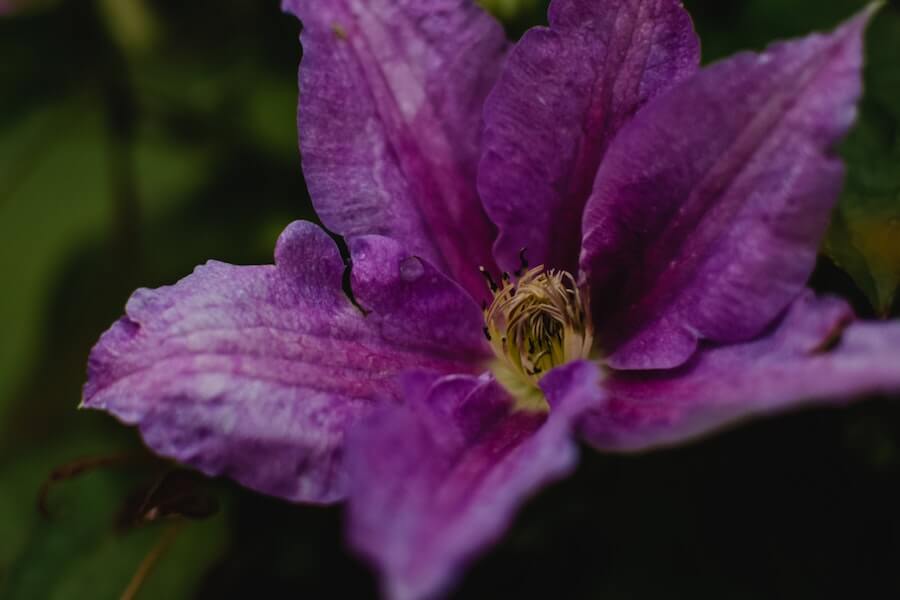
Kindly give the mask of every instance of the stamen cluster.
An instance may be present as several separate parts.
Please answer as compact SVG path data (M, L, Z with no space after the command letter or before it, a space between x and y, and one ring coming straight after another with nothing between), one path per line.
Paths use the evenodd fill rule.
M494 298L490 306L485 308L485 333L497 357L519 377L535 387L543 374L557 366L589 356L593 341L593 330L590 318L588 293L578 287L573 276L568 272L552 270L545 271L542 265L526 271L514 281L508 274L504 274L500 286L489 280Z

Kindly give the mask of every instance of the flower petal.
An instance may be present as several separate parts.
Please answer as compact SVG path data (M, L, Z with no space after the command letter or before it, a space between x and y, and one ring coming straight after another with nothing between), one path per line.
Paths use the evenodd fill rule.
M417 374L407 379L408 404L379 411L351 435L347 450L351 484L349 499L349 533L352 544L377 565L382 574L387 596L395 600L430 598L445 590L466 564L486 546L497 540L511 521L517 508L542 486L569 473L574 468L578 450L570 439L570 426L575 417L600 398L599 369L590 363L575 363L547 374L547 397L553 407L549 414L513 411L514 400L491 378L447 377L438 380Z
M492 265L491 244L495 233L482 208L476 192L475 177L480 144L482 104L497 75L508 45L501 26L469 0L285 0L283 6L303 21L303 57L299 72L300 98L298 116L299 138L304 173L317 213L328 228L344 236L379 234L401 240L413 251L452 275L480 300L487 292L477 267Z
M586 209L581 266L594 291L599 329L607 335L603 345L611 352L608 363L618 369L673 368L687 361L701 339L730 343L750 339L763 331L802 290L814 265L818 246L843 181L844 168L833 148L853 123L861 90L862 35L871 13L867 11L829 35L814 35L800 40L777 44L761 54L743 53L703 71L650 104L619 136L607 154Z
M357 242L355 293L371 312L365 318L342 291L343 263L332 240L318 226L298 221L287 228L278 241L275 266L239 267L211 261L172 287L136 291L126 306L127 315L106 332L91 353L83 406L108 411L126 423L138 425L148 446L158 453L188 464L210 475L226 475L255 490L297 501L328 502L340 499L345 492L342 447L346 428L381 403L397 397L394 374L411 367L442 373L474 372L489 353L481 333L481 312L467 294L425 262L402 254L395 243L380 237ZM414 260L418 277L410 281L408 260ZM455 310L454 327L447 325L445 310Z
M696 71L700 55L699 43L688 14L677 0L553 0L548 13L550 28L534 28L526 34L511 53L498 83L485 105L485 134L482 160L479 169L479 189L489 215L501 230L494 252L502 268L511 271L517 268L520 248L527 247L529 262L574 271L578 256L581 215L603 155L615 133L649 100Z
M583 425L584 436L600 450L637 450L680 442L752 416L765 415L815 403L841 404L866 395L900 392L900 322L878 323L853 322L852 310L842 301L833 298L817 299L809 292L794 303L780 324L760 339L748 343L700 350L690 363L673 372L620 372L607 379L608 403L589 414Z

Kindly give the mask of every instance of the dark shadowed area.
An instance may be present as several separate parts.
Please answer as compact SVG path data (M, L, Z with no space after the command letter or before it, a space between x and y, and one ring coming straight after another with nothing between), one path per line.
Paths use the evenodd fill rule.
M295 123L299 23L279 11L277 1L149 0L15 0L18 11L0 18L0 392L0 599L377 597L377 583L367 567L344 549L341 509L296 506L248 492L227 481L209 481L149 456L136 433L104 415L77 410L88 351L101 332L119 316L131 290L173 283L210 258L241 264L269 263L277 234L293 219L315 219L300 170ZM895 598L900 596L900 410L897 398L874 398L845 410L815 410L745 425L681 448L633 456L600 455L586 448L576 476L541 493L523 510L507 536L466 575L454 598L748 599ZM883 8L868 35L867 91L858 125L841 150L850 167L847 187L813 279L814 288L846 296L865 318L900 317L900 22L900 4ZM703 40L706 63L777 39L830 28L866 4L858 0L685 0ZM514 37L542 21L546 3L534 0L487 0Z

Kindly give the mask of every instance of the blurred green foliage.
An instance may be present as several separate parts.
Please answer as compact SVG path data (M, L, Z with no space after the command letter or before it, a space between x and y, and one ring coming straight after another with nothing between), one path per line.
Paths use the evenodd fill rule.
M883 10L872 26L869 37L866 78L866 92L858 125L843 147L843 154L849 165L848 184L825 247L828 255L851 275L880 316L888 316L895 302L900 280L900 8L893 6Z
M503 21L507 22L532 15L541 3L537 0L477 0L480 5Z
M184 9L178 2L151 4L128 2L66 3L0 21L0 52L7 58L0 65L2 88L17 92L0 96L0 267L7 291L0 296L3 332L0 343L0 596L14 598L118 598L168 525L155 523L122 532L113 532L113 519L140 480L128 469L92 474L60 484L53 520L42 519L35 507L39 487L56 466L82 456L99 456L139 448L134 435L101 416L76 412L87 352L99 333L113 321L135 286L170 283L210 257L237 262L269 262L275 236L288 221L304 215L304 189L298 166L294 120L296 101L297 24L270 6L211 11L212 6ZM145 585L144 597L188 598L227 546L227 519L221 514L207 522L187 524ZM279 33L275 45L244 27L252 22ZM223 33L231 41L227 49L219 43ZM214 27L207 16L217 12Z
M121 500L131 491L126 484L131 477L116 477L109 473L97 473L60 485L48 502L51 513L33 524L6 581L4 598L23 599L118 598L128 587L138 567L153 549L158 547L165 551L164 558L155 564L141 587L142 598L184 598L189 591L197 587L210 563L222 556L225 545L226 524L222 516L195 523L159 524L138 526L118 531L114 519L123 509ZM26 463L18 468L35 467Z
M142 452L137 435L102 415L76 411L87 353L101 331L117 317L133 288L173 282L210 257L242 264L268 262L278 231L294 218L314 219L299 168L295 123L298 24L270 2L223 3L210 0L74 0L40 5L0 24L0 235L0 320L0 598L117 598L173 523L183 524L174 542L147 578L139 598L227 598L248 596L364 597L373 595L372 575L342 549L340 510L298 507L254 495L224 481L213 487L225 510L203 521L165 520L121 529L115 521L131 497L158 476L160 466L103 468L57 484L51 492L49 520L36 511L38 490L56 467L80 457ZM692 597L837 597L851 579L857 596L889 580L900 558L900 522L896 515L900 415L891 403L872 403L839 413L816 412L753 426L685 449L641 457L588 457L578 476L531 504L506 541L473 571L459 597L542 596L625 598ZM869 37L867 92L860 123L843 149L850 168L848 186L826 247L829 256L852 276L852 281L824 260L816 286L851 296L863 313L889 314L900 276L900 70L900 8L888 7L879 15ZM688 0L709 61L780 38L831 27L865 5L857 0ZM542 19L546 0L483 0L515 36Z

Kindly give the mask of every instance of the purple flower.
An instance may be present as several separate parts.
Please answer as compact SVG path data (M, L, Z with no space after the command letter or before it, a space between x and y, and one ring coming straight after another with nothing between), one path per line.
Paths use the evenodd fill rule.
M833 149L852 124L861 88L862 37L870 10L830 33L774 45L761 54L744 53L699 71L699 45L689 17L677 0L554 0L547 28L536 28L510 49L498 24L467 0L285 0L285 7L303 21L298 124L303 169L315 207L324 224L349 240L351 299L342 285L345 267L331 238L311 223L293 222L278 240L274 266L238 267L211 261L172 287L137 291L91 353L84 403L138 426L149 447L211 475L226 475L253 489L301 503L348 501L350 542L380 569L388 597L411 600L439 595L473 556L501 536L518 506L545 483L568 474L576 464L574 433L599 450L637 450L678 443L742 419L814 403L840 403L872 393L900 391L900 323L859 323L843 300L817 297L804 288L845 172Z

